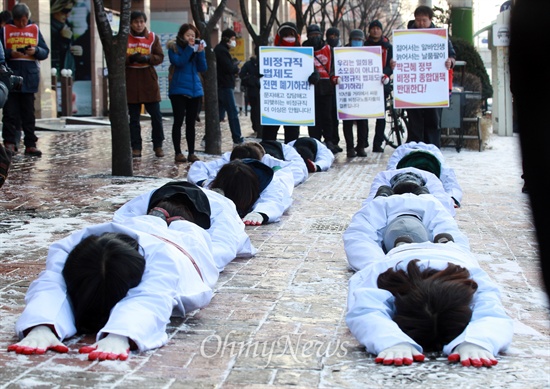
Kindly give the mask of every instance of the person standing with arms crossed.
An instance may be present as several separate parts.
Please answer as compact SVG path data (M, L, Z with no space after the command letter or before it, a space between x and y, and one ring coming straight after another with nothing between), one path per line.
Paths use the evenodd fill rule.
M161 64L164 60L164 56L158 36L153 32L148 31L146 25L147 17L143 11L132 11L130 18L130 32L128 39L126 66L126 87L128 108L130 119L130 135L133 158L141 157L142 145L140 118L142 103L151 117L153 150L157 158L164 156L162 147L164 136L161 111L160 110L160 90L158 82L158 76L154 66Z
M29 22L31 15L29 7L23 3L19 3L12 8L13 22L5 25L0 31L0 40L4 48L7 64L13 71L15 75L23 78L20 88L11 91L3 109L3 128L2 132L5 148L12 153L16 153L16 132L21 127L24 132L25 155L41 157L42 153L36 146L37 138L35 134L35 123L34 94L38 92L40 79L39 62L48 58L50 51L37 25ZM19 39L25 33L24 40Z

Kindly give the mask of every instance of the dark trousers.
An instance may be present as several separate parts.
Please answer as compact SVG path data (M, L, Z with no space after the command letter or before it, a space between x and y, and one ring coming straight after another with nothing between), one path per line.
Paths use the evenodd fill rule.
M357 148L363 148L368 147L368 124L367 120L343 120L343 131L347 149L353 149L354 147L353 124L356 123L357 131Z
M34 103L35 97L34 93L10 92L9 96L3 108L3 126L2 135L5 143L17 144L20 141L17 138L18 130L22 129L24 133L24 143L25 147L36 147L36 143L38 139L35 134L35 114Z
M338 145L339 141L340 141L339 130L339 122L337 112L337 104L336 91L333 96L332 111L332 117L333 123L332 127L333 135L333 141L334 145Z
M260 96L248 95L248 101L250 105L250 116L253 130L256 134L258 138L262 137L261 115L260 108Z
M323 137L325 142L333 143L333 124L332 111L333 95L321 95L315 94L315 126L308 127L309 136L321 141L321 137Z
M284 130L284 143L288 143L299 138L300 126L283 126ZM281 126L263 125L263 131L262 140L276 140L278 131Z
M407 142L415 141L416 142L422 142L440 147L440 138L441 134L440 125L441 108L422 108L420 109L407 109L408 121L408 133Z
M384 136L386 125L386 121L385 117L380 119L376 119L375 130L375 134L373 140L373 148L377 148L381 147L381 146L384 141Z
M164 139L162 119L159 102L154 102L152 103L143 103L145 109L151 117L152 129L152 140L154 148L161 147ZM140 120L141 108L141 104L128 104L128 107L130 119L130 130L131 146L133 150L142 150L142 142Z
M218 98L220 109L220 117L223 108L227 114L229 124L232 136L233 143L242 143L243 141L240 124L238 116L238 112L234 95L234 88L218 88Z
M183 95L169 95L172 107L174 120L172 130L172 137L175 154L181 154L181 129L185 117L186 130L185 130L188 149L188 154L193 154L195 151L195 125L201 102L202 97L190 98Z

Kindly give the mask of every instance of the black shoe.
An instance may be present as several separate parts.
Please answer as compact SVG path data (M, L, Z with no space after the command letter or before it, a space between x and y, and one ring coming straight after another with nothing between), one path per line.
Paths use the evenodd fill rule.
M383 153L384 151L384 149L380 146L373 146L372 152L379 153Z
M451 234L445 233L438 233L434 238L434 243L442 243L454 242L454 239Z
M351 149L347 149L347 158L353 158L357 156L357 155L356 151L352 148Z
M38 149L35 147L26 147L25 151L25 155L34 156L40 157L42 154L42 152Z
M325 142L326 147L334 154L337 154L338 152L336 146L331 142Z
M408 236L401 236L397 238L396 238L394 242L394 247L397 247L402 244L408 244L413 243L413 240Z
M356 147L355 149L357 153L357 156L362 157L367 157L367 154L364 148L360 147Z
M526 184L524 184L522 188L522 193L528 193L528 190Z
M339 145L335 144L334 143L334 147L337 153L338 152L342 152L343 150Z

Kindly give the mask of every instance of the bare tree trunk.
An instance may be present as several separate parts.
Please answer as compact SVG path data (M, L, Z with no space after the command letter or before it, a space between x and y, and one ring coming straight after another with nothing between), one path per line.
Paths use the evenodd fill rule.
M205 152L209 154L213 154L217 155L221 154L221 134L219 116L219 108L217 88L217 75L216 58L213 50L215 46L210 42L211 33L222 16L225 8L227 0L221 0L206 24L201 0L190 0L191 7L191 11L195 25L199 30L202 38L207 44L205 51L208 69L203 75L204 86L205 120Z
M130 25L130 16L131 0L121 0L119 32L114 36L105 11L102 0L94 0L95 17L99 35L102 43L108 70L109 92L109 116L111 124L112 148L112 175L119 176L132 176L133 172L128 115L127 99L126 94L125 65L127 44Z

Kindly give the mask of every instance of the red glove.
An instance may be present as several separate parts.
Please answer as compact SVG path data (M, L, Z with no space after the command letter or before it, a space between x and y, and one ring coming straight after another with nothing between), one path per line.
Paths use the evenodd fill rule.
M88 360L120 360L122 361L127 360L130 347L128 337L114 334L108 334L107 336L91 346L84 346L79 349L79 353L84 354L89 353Z
M375 363L382 363L385 365L393 365L397 366L406 365L411 365L415 361L420 362L424 362L425 356L418 351L414 346L408 343L404 342L388 348L379 353L375 360Z
M489 367L496 365L498 362L492 354L484 348L473 343L463 342L454 349L453 353L448 356L448 362L456 362L460 361L463 366L470 367L468 366L480 367L484 366Z
M59 340L52 330L48 326L40 325L35 327L28 333L26 337L19 342L15 344L8 346L8 351L13 351L19 354L29 355L34 354L43 354L48 350L52 350L61 353L68 353L68 348L62 343Z

